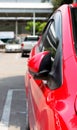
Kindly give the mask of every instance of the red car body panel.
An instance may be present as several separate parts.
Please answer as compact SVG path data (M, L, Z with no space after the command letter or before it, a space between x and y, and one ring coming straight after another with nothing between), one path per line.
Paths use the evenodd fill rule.
M71 18L70 9L69 5L65 5L58 9L59 10L62 12L62 39L62 49L63 47L62 56L62 84L58 89L54 90L49 89L46 82L43 80L34 80L33 76L27 71L25 80L26 92L27 97L29 105L29 115L30 129L33 130L77 130L77 114L76 116L77 106L76 100L77 96L77 58L75 52L74 46L74 42L72 26ZM38 43L32 50L29 59L38 53L38 45L40 44L40 40ZM73 7L77 7L77 4L73 4L75 5L70 5ZM37 56L38 60L36 67L39 63L39 58ZM32 64L34 64L33 62Z

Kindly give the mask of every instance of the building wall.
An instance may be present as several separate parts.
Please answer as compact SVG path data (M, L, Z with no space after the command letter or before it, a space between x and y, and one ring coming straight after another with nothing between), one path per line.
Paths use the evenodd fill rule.
M11 20L9 21L0 21L0 31L14 31L12 32L16 33L16 21ZM25 27L26 25L26 21L18 21L18 34L21 34L26 33Z
M0 31L14 31L15 35L17 36L17 34L19 35L19 34L26 34L27 33L25 29L26 23L27 21L33 21L35 23L37 19L39 21L40 20L40 21L46 21L50 15L50 14L52 11L51 11L51 6L47 6L47 5L50 5L50 3L42 3L43 1L42 0L0 0L1 3L0 3ZM33 3L33 5L39 5L39 4L42 5L43 4L43 5L46 5L46 6L41 6L41 8L39 6L37 6L37 9L36 6L35 6L35 9L34 6L33 6L33 8L32 8L32 3ZM29 8L29 9L25 7L28 4ZM35 30L35 27L33 26L33 30ZM11 4L12 2L16 2L16 3ZM7 4L4 4L4 2L7 2ZM30 4L29 2L32 2L31 5ZM35 31L33 31L33 35ZM9 5L10 5L10 8L9 8ZM36 3L39 2L38 4ZM44 2L46 2L46 0ZM34 4L33 2L35 2ZM5 5L7 5L6 7ZM22 2L22 3L19 3ZM23 5L24 5L24 8ZM8 3L9 2L9 4ZM28 2L26 3L26 2ZM40 3L41 2L41 4ZM11 6L11 5L13 5ZM24 4L23 4L24 3ZM29 4L28 3L29 3ZM19 6L20 5L20 6ZM22 6L21 6L22 5ZM39 8L38 8L39 7ZM31 8L31 9L30 8ZM39 9L40 8L40 9Z

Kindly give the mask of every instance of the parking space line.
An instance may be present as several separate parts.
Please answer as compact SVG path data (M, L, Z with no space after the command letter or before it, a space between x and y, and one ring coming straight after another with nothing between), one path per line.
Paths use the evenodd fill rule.
M5 103L3 111L3 113L0 124L0 130L8 130L9 122L11 109L12 98L14 90L15 91L24 91L24 89L12 89L8 90L8 91Z
M2 118L0 124L0 130L8 130L9 121L11 108L11 104L12 100L13 90L9 90L7 94L6 101L4 107Z

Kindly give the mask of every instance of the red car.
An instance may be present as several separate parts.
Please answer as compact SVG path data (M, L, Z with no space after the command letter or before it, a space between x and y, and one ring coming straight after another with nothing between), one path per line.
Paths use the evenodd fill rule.
M28 69L26 74L25 83L27 101L28 105L27 104L28 109L28 113L29 127L30 130L77 130L77 4L71 4L69 5L64 5L57 9L49 19L47 24L38 43L34 47L31 52L28 61Z

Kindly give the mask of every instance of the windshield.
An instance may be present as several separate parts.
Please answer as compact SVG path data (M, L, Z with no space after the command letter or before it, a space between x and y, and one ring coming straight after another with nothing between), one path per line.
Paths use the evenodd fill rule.
M19 44L19 41L17 40L9 40L8 39L7 44Z
M38 37L27 37L26 36L25 41L36 41L40 38Z
M72 20L72 24L74 37L75 47L76 53L77 55L77 8L71 8L71 12Z

